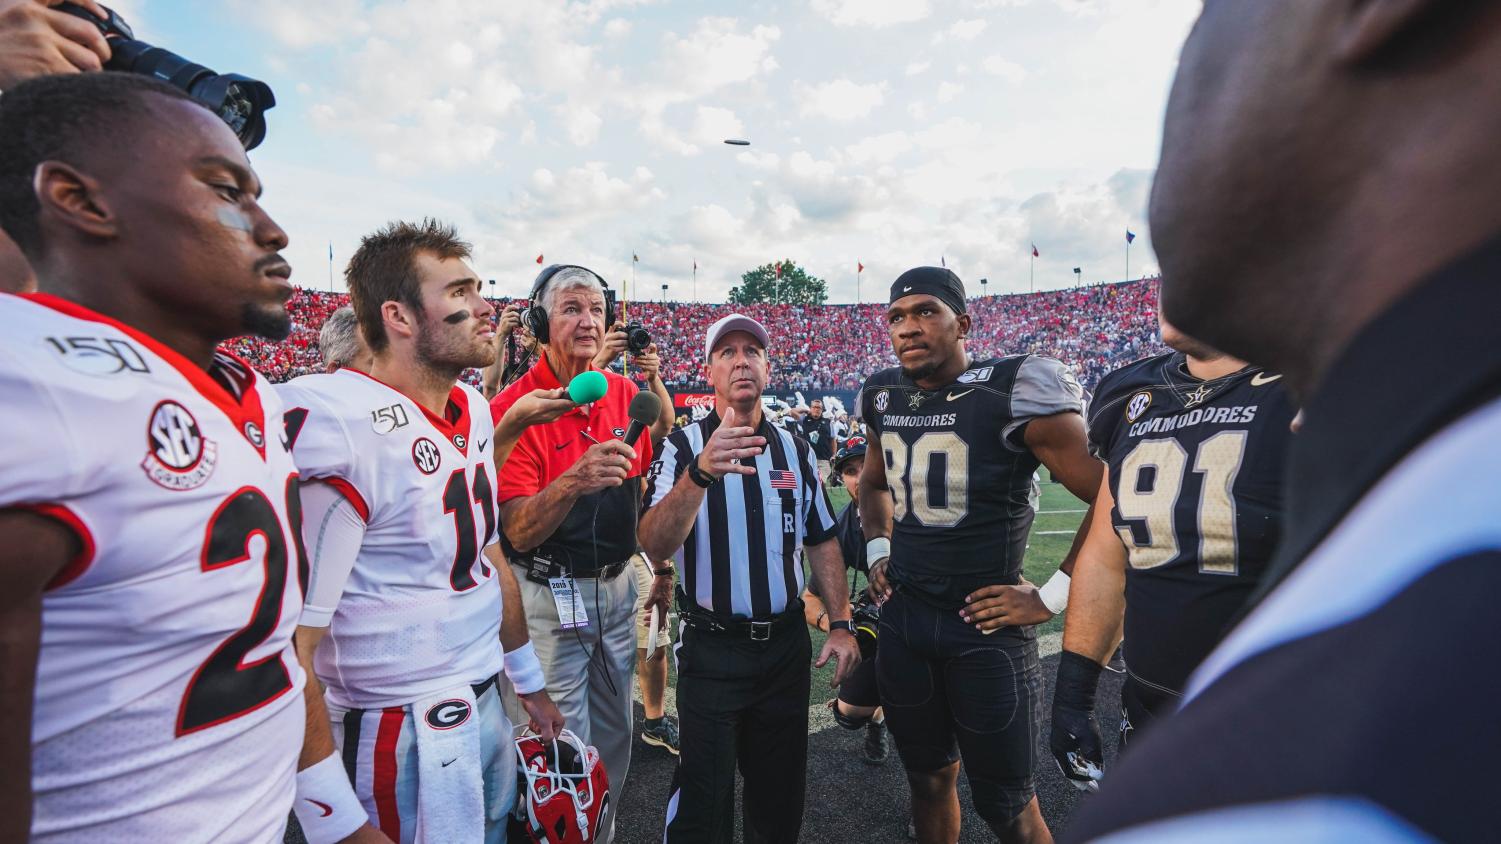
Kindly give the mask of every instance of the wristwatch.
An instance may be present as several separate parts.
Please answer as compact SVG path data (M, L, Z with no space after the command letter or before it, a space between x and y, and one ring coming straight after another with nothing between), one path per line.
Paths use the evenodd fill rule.
M693 483L703 488L709 488L722 479L713 476L701 470L696 460L689 463L687 471L688 475Z
M835 620L829 622L829 632L831 633L837 629L843 629L853 636L855 633L854 621L850 620Z

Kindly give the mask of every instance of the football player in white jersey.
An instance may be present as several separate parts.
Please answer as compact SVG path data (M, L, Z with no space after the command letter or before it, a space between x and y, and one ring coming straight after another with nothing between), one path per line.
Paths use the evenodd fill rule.
M277 340L288 333L289 266L279 253L289 239L259 205L260 184L232 130L176 88L140 76L105 73L38 79L10 88L0 100L0 222L38 272L41 294L0 298L0 588L0 840L42 842L153 841L281 842L293 796L303 732L303 674L291 645L302 597L297 472L280 436L282 404L264 379L240 359L215 352L220 341L249 332Z
M516 580L498 549L494 456L498 431L482 394L457 380L464 369L494 363L493 307L480 295L480 279L467 262L471 250L450 227L427 219L421 224L393 223L364 238L346 272L354 312L375 359L368 373L353 369L295 379L282 387L289 441L303 474L310 580L297 649L325 686L333 737L310 723L308 731L340 746L344 769L369 816L395 841L503 841L517 781L512 728L500 704L497 680L501 669L516 687L534 729L551 739L564 720L545 692L540 664L531 648ZM323 809L298 800L298 815L314 824L324 822ZM540 399L559 415L573 404L553 396Z

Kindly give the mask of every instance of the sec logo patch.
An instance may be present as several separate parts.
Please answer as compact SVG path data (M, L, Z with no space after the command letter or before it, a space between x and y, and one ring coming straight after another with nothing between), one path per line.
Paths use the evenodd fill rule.
M883 413L886 409L889 403L889 391L885 390L881 390L876 395L874 399L874 408L879 413Z
M147 429L148 450L141 466L151 481L169 490L178 491L191 490L204 484L213 473L217 460L217 444L204 436L196 420L187 408L173 400L165 400L158 403L153 410Z
M433 474L441 466L441 453L437 445L431 440L425 437L421 437L415 441L412 447L412 454L414 462L418 469L425 474Z
M1125 417L1128 423L1135 423L1150 406L1152 402L1152 393L1148 391L1142 391L1133 395L1127 403Z

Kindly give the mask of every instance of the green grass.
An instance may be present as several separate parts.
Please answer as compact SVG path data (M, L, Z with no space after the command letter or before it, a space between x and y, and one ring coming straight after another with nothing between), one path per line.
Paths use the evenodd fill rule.
M1077 499L1060 484L1052 482L1049 474L1044 467L1041 472L1043 480L1040 512L1034 523L1023 565L1024 577L1040 587L1055 572L1072 544L1075 532L1082 521L1086 505ZM833 695L829 685L833 670L832 665L814 670L810 703L824 701ZM848 503L849 497L842 487L829 488L829 496L836 515ZM1038 627L1039 635L1062 631L1062 615ZM815 629L812 633L815 656L827 635Z

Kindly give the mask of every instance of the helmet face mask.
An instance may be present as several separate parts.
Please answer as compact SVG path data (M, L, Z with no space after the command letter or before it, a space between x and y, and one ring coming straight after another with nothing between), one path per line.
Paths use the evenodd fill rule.
M563 730L555 741L547 742L534 735L523 736L515 741L519 770L517 818L525 824L529 839L537 844L584 844L593 840L609 800L608 776L595 748L586 745L571 731Z

